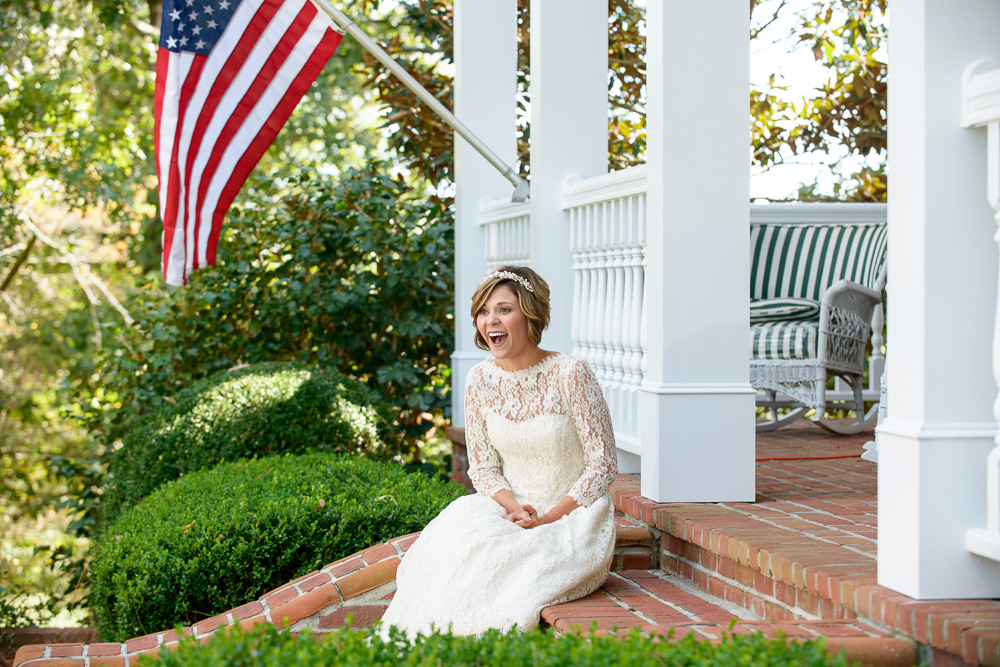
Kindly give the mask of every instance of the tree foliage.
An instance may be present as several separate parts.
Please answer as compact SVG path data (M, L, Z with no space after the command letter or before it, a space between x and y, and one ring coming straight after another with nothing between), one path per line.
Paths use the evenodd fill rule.
M104 429L112 437L120 434L125 416L142 414L194 380L241 363L293 361L330 367L368 384L399 410L398 423L409 444L408 457L416 456L418 438L434 425L428 413L447 414L450 403L448 359L452 348L452 218L446 205L428 202L401 179L388 176L389 165L376 162L363 169L344 172L336 183L315 174L302 174L285 193L272 193L267 182L252 182L248 199L231 211L217 265L196 271L183 290L164 289L158 279L145 281L132 301L138 329L121 329L119 345L104 352L100 373L117 391L124 407Z
M812 0L794 17L798 28L793 37L783 36L795 48L808 48L829 74L821 86L800 100L790 100L787 96L788 82L772 74L766 86L751 90L753 161L755 166L763 170L795 160L799 156L841 152L849 156L865 158L867 163L854 173L842 174L835 162L831 169L841 176L834 187L834 198L858 201L885 201L887 194L884 170L887 144L887 65L885 57L887 0ZM751 0L753 15L751 37L762 40L772 24L785 17L794 9L787 0L764 4ZM801 199L820 198L816 184L806 184L798 194Z

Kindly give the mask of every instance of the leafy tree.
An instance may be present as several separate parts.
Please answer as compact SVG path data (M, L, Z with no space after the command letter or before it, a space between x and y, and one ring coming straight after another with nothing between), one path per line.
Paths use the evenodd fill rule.
M609 169L619 169L641 163L645 144L645 121L643 105L645 40L644 33L644 13L633 0L609 0ZM373 57L366 55L359 71L372 71L369 83L376 86L390 146L406 165L432 182L453 181L452 130L397 79L384 70ZM412 0L401 4L406 27L384 46L419 81L438 98L447 103L451 100L453 87L452 2L448 0ZM518 0L517 102L518 106L518 158L521 175L527 175L530 131L527 108L530 101L530 0Z
M829 73L828 79L810 95L796 101L786 99L787 83L773 74L766 87L751 90L752 141L755 167L765 170L807 154L828 154L838 148L850 156L865 157L868 163L856 173L841 175L834 187L834 198L858 201L885 201L887 195L885 174L886 148L887 65L885 59L887 0L812 0L800 8L785 0L764 3L751 0L752 21L751 37L760 40L771 34L770 27L793 12L797 28L791 41L791 49L807 47ZM800 199L824 198L815 183L804 185L798 194ZM829 167L836 173L840 172L835 162Z
M194 380L241 363L292 361L333 367L368 384L399 410L398 423L409 444L408 457L416 456L418 439L434 425L429 413L447 414L450 405L448 360L452 346L452 218L447 206L428 202L401 179L388 177L389 165L376 162L364 169L347 171L334 183L315 174L301 174L287 193L269 194L257 189L268 185L258 180L251 184L250 198L230 213L217 265L196 271L184 290L165 290L158 279L145 281L133 301L138 329L121 329L121 344L104 352L100 373L118 392L124 409L113 415L99 414L110 437L120 434L125 416L142 414Z
M751 91L750 108L754 165L764 170L807 154L820 155L837 148L852 156L865 156L869 163L856 173L844 176L834 192L835 198L865 201L885 201L886 81L885 45L887 0L811 0L795 3L791 0L751 1L750 38L758 42L787 40L788 35L775 35L772 26L792 21L796 29L790 48L808 47L831 76L818 90L799 101L786 100L788 83L774 76L765 87ZM645 38L644 11L635 0L609 1L609 169L615 170L643 163L645 148ZM411 169L435 182L452 180L452 131L399 82L366 56L363 67L375 71L369 82L377 87L390 146ZM402 4L412 36L393 39L386 47L424 86L444 101L451 97L451 3L446 0L413 0ZM530 69L528 0L518 0L518 153L522 175L527 174L530 130L526 111L529 98ZM806 199L829 198L819 193L816 183L804 186L799 197Z

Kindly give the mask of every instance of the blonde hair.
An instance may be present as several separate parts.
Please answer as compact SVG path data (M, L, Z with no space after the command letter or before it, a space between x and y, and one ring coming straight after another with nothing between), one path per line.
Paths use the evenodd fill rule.
M548 327L550 315L549 286L538 274L528 267L504 266L498 268L484 279L473 294L471 314L475 331L475 344L479 349L490 350L489 345L483 338L476 326L476 322L479 311L484 307L497 286L506 285L515 293L520 308L526 317L529 340L535 345L539 345L543 330ZM511 273L518 278L510 278Z

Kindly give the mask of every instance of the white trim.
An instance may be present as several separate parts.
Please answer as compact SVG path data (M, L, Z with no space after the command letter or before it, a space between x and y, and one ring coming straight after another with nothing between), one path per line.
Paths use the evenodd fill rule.
M992 59L982 59L974 62L967 66L963 74L963 89L962 93L963 127L981 126L993 122L1000 121L1000 62Z
M615 434L615 444L617 449L633 454L641 456L642 452L641 444L638 439L633 437Z
M985 529L981 528L970 528L966 534L966 547L969 552L995 561L1000 561L1000 535L992 533Z
M562 189L561 205L564 210L572 208L647 193L647 166L643 164L637 166L585 179L575 175L567 177L563 182Z
M803 202L799 203L750 203L750 224L774 223L789 224L845 223L864 224L886 223L887 218L887 203L864 203L832 202L810 203Z
M893 436L924 442L931 441L981 439L993 440L997 433L998 426L996 422L942 423L932 424L908 422L890 418L877 428L878 433Z
M479 209L479 224L482 226L497 222L516 219L530 216L530 201L522 202L518 203L509 201L508 199L485 199L480 202Z
M640 386L640 390L644 392L659 395L756 395L756 390L748 383L671 383L657 384L652 382L644 381Z

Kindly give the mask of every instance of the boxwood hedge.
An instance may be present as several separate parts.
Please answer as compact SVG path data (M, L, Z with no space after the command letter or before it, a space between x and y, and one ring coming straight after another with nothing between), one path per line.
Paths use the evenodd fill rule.
M223 371L195 383L174 396L171 403L160 408L130 429L123 438L123 447L114 454L102 504L102 526L167 481L220 462L285 453L313 451L364 453L374 458L390 458L397 450L391 426L394 412L363 385L332 371L324 371L291 363L263 363L232 372Z
M405 473L399 465L352 456L314 453L223 463L210 470L196 472L166 484L120 516L97 545L91 567L92 605L102 638L118 641L181 624L191 624L258 598L262 594L333 561L388 539L422 529L445 505L465 492L458 484L433 480L425 475Z
M827 657L822 640L791 644L786 638L768 639L761 634L747 635L725 633L719 643L699 641L691 635L670 642L633 633L624 637L584 635L554 635L540 631L502 635L495 631L478 638L436 634L409 641L398 635L388 644L371 631L341 631L329 633L316 640L279 633L270 624L263 624L244 634L238 628L212 636L205 646L187 637L175 651L162 651L137 663L141 666L183 667L191 664L206 667L260 667L278 665L285 667L320 665L328 667L371 665L502 667L529 665L540 667L622 667L668 665L675 667L702 667L722 665L751 665L755 667L847 667L844 657Z

